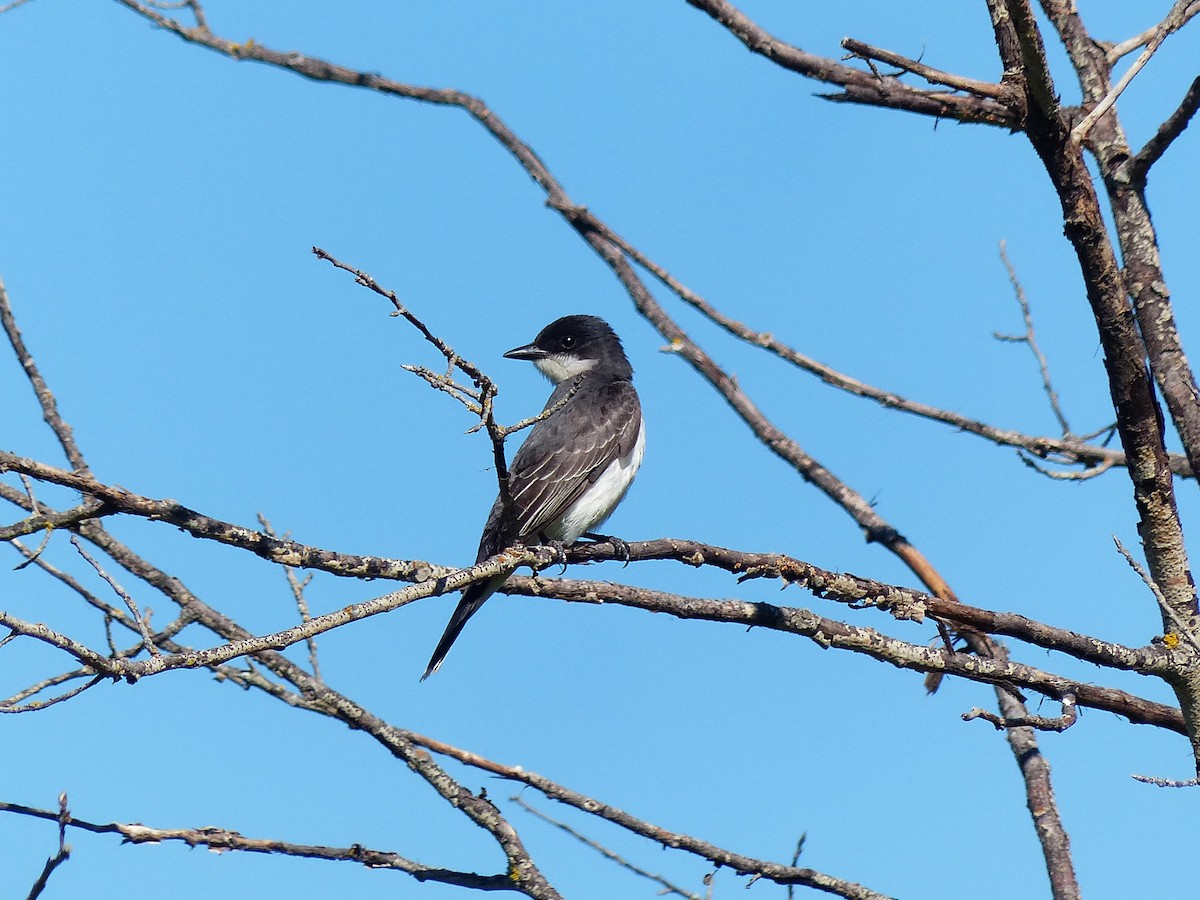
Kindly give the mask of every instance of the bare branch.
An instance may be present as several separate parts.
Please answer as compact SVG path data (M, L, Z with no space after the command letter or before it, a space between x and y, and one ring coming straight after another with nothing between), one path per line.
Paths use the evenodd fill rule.
M996 612L899 586L885 584L846 573L829 571L782 554L741 551L685 540L666 538L628 544L630 560L674 560L690 566L713 566L737 575L739 582L754 578L775 578L810 591L814 596L860 608L870 607L886 611L898 620L922 621L927 616L985 634L1015 638L1041 648L1063 652L1075 658L1101 666L1141 672L1166 672L1167 662L1155 648L1135 649L1048 625L1014 613ZM559 596L554 590L573 584L571 599L577 599L579 582L513 577L514 592ZM567 549L567 560L572 563L626 558L605 544L580 544Z
M1109 65L1113 65L1126 55L1147 45L1158 34L1161 27L1161 23L1147 29L1135 36L1124 41L1109 46L1106 54ZM1193 0L1183 13L1183 21L1179 23L1176 30L1200 12L1200 2Z
M140 612L136 603L130 594L111 576L100 565L94 558L87 553L76 536L72 535L70 541L80 555L112 589L124 602L137 626L139 632L143 640L144 647L151 656L159 656L160 652L155 644L146 621Z
M436 373L424 366L404 364L401 368L419 377L435 389L446 393L461 404L470 412L477 415L482 415L483 409L479 402L480 392L456 383L447 375L443 373ZM478 429L481 425L475 425L472 430Z
M42 711L54 705L71 699L96 685L106 677L102 675L95 675L90 680L48 700L38 700L23 704L14 703L12 698L0 702L0 714L18 714L28 712ZM51 686L57 679L48 679L18 694L17 697L40 691ZM77 676L73 673L68 673L73 677L81 677L91 673L85 670Z
M999 445L1016 447L1044 459L1065 465L1082 464L1091 467L1102 465L1126 465L1124 452L1095 446L1078 437L1066 439L1027 435L1007 429L1002 429L957 413L907 399L899 394L872 386L842 373L799 352L770 333L755 330L723 313L704 298L693 291L598 219L584 207L570 207L559 210L580 229L596 231L617 246L632 260L685 302L728 333L748 343L766 350L837 389L872 400L885 407L949 425L959 430L982 437ZM1172 471L1183 477L1193 477L1191 468L1186 458L1177 454L1171 454Z
M651 872L640 867L561 821L553 818L525 802L520 796L514 795L508 799L530 814L564 832L619 866L633 873L656 883L663 889L657 892L658 896L674 895L683 897L689 900L704 900L700 896L681 888L662 876Z
M724 849L686 834L669 831L603 802L565 787L521 767L502 764L482 756L427 737L409 733L413 742L433 752L450 757L464 764L534 788L549 798L596 816L666 847L680 850L704 858L717 865L730 868L740 875L757 875L779 884L798 884L818 889L851 900L886 900L884 896L858 884L829 876L811 869L794 867L753 858Z
M1154 596L1165 617L1173 623L1178 633L1191 644L1195 649L1200 650L1200 639L1188 623L1182 620L1148 572L1139 564L1115 534L1111 536L1117 549L1125 559L1129 565L1140 577Z
M983 719L993 724L997 730L1025 727L1049 731L1062 732L1074 725L1078 718L1075 695L1067 693L1060 700L1062 711L1059 717L1045 717L1037 715L1019 716L1009 719L997 715L981 708L974 708L962 715L963 722L978 719Z
M1131 776L1134 780L1160 787L1168 787L1175 788L1200 786L1200 778L1183 780L1178 780L1168 779L1152 776L1134 774Z
M465 586L538 560L540 554L531 550L513 548L472 567L407 587L371 600L349 605L333 612L311 618L300 625L262 636L243 638L217 647L163 655L159 653L146 660L131 661L106 657L38 623L29 623L0 610L0 624L18 634L37 639L67 652L98 674L132 681L169 670L209 666L266 650L279 650L346 624L384 613L417 600L460 590Z
M0 541L10 541L15 538L44 531L49 535L55 528L67 528L80 522L110 514L116 510L106 510L103 501L89 500L77 506L50 516L39 512L11 525L0 527Z
M1101 180L1110 204L1125 270L1119 271L1089 173L1083 170L1078 145L1069 142L1052 152L1056 137L1039 150L1045 161L1056 152L1072 171L1066 180L1051 172L1061 198L1076 198L1064 205L1064 220L1080 225L1067 231L1084 265L1093 311L1102 327L1102 344L1106 332L1121 336L1120 344L1130 361L1116 363L1139 381L1145 356L1192 468L1200 469L1200 389L1181 342L1159 254L1158 244L1142 184L1129 169L1135 156L1114 113L1095 121L1087 143L1105 177ZM1042 5L1067 50L1083 89L1085 105L1098 104L1111 89L1111 66L1103 50L1088 33L1075 5L1064 0L1042 0ZM1187 566L1180 542L1169 533L1171 512L1161 505L1152 512L1161 522L1143 522L1147 534L1152 536L1147 555L1152 567L1172 556L1168 566L1177 572L1165 580L1156 576L1174 602L1185 591L1179 571ZM1149 468L1156 467L1160 451L1147 448L1139 471L1131 471L1134 481L1149 484L1158 478ZM1128 420L1148 437L1162 434L1156 408L1152 421L1149 409ZM1140 333L1125 337L1125 326L1117 320L1128 315L1127 291ZM1142 395L1142 388L1136 382L1119 393ZM1104 296L1104 313L1096 309L1096 298ZM1119 349L1105 346L1105 360ZM1086 216L1076 208L1086 205ZM1172 500L1169 489L1162 498ZM1117 403L1118 420L1123 408Z
M992 647L992 656L981 656L905 642L875 630L823 617L806 609L746 601L697 598L603 582L512 577L501 589L504 593L554 597L575 602L616 604L687 619L738 624L746 628L757 627L803 636L824 649L836 649L861 654L900 669L955 676L996 686L997 694L1023 687L1057 700L1071 692L1079 704L1116 713L1136 723L1153 725L1182 734L1188 734L1178 708L1149 701L1116 689L1096 686L1005 659L1000 647ZM1170 666L1167 649L1149 648L1141 652L1158 659L1157 667Z
M1165 19L1155 28L1143 51L1130 67L1104 97L1071 131L1071 139L1078 142L1084 141L1095 123L1109 111L1123 92L1156 52L1169 35L1178 30L1188 19L1189 8L1195 5L1195 0L1177 0Z
M471 378L479 390L478 407L466 406L478 414L491 440L499 494L506 516L513 517L513 501L509 488L508 468L504 450L505 431L496 421L494 415L494 399L498 391L496 384L474 364L460 356L444 341L432 333L427 326L400 302L394 292L383 288L369 275L335 258L321 248L313 247L312 252L320 259L327 261L334 266L355 275L356 282L389 299L395 308L395 314L402 316L442 353L452 371L455 367ZM429 383L454 395L453 389L426 378ZM445 381L450 381L448 372Z
M426 866L392 852L371 849L357 843L347 848L300 844L278 840L245 837L235 831L211 827L184 829L165 829L146 826L138 823L97 823L71 816L65 810L59 818L51 811L0 801L0 811L41 819L59 819L62 831L69 827L97 834L114 834L133 844L179 841L191 847L204 847L218 851L237 851L356 863L372 869L389 869L406 873L421 881L429 881L483 890L517 890L506 872L488 876Z
M1070 841L1060 816L1053 790L1049 764L1040 751L1034 729L1027 726L1006 728L1005 736L1021 773L1025 788L1027 808L1033 821L1050 882L1054 900L1080 900L1081 894L1070 850ZM999 709L1004 719L1009 722L1030 718L1022 702L1007 692L997 691ZM1066 711L1066 696L1064 695L1064 716Z
M879 48L851 38L844 38L841 42L841 46L854 56L862 59L879 61L919 76L932 84L938 84L996 100L1003 100L1007 93L1006 89L998 84L963 77L934 68L891 51Z
M302 580L296 577L294 567L284 566L285 575L298 609L303 624L311 620L310 610L303 591L312 578L311 573ZM320 671L317 646L315 636L306 639L309 655L310 666L314 677L319 681L323 681ZM269 521L262 513L258 513L257 518L265 533L273 537L277 536Z
M674 558L694 565L712 564L746 577L781 577L806 586L820 596L879 606L903 617L920 619L926 611L966 628L1014 636L1094 662L1139 671L1158 671L1166 664L1154 649L1135 651L1043 625L1018 616L985 612L958 602L957 598L929 596L845 575L837 575L777 554L752 554L683 541L669 540L630 545L631 559ZM512 551L468 569L448 570L418 561L392 561L341 555L308 547L298 554L290 543L249 531L255 538L235 543L259 553L262 539L271 540L280 550L276 562L296 563L345 575L353 573L418 582L411 587L313 619L303 625L261 637L249 637L217 648L133 663L80 654L81 648L61 635L43 634L42 627L12 619L9 627L58 646L98 672L124 677L141 677L170 668L218 663L265 648L275 649L344 624L384 612L420 598L445 593L504 570L541 559L539 550ZM140 497L123 489L108 488L93 479L0 454L0 466L6 465L104 497L109 502L138 515L166 519L174 524L216 521L190 511L186 519L175 520L170 516L177 504ZM568 558L574 562L613 557L614 548L594 545L571 547ZM193 532L229 543L228 533L238 527L220 523ZM525 586L525 593L530 582L516 577L511 584ZM747 605L730 601L732 609L741 610Z
M0 470L24 471L33 477L72 488L112 504L121 512L170 524L193 535L244 549L277 564L322 570L343 576L412 581L422 581L445 573L420 560L400 561L333 553L290 540L272 538L264 533L205 516L172 500L155 500L137 495L120 488L105 485L88 476L72 473L0 451ZM20 505L24 496L7 485L0 483L0 497Z
M1159 128L1132 160L1129 167L1129 179L1134 185L1144 186L1150 169L1163 155L1176 138L1182 134L1200 107L1200 76L1196 76L1178 107ZM1200 12L1200 2L1194 8Z
M1022 463L1037 472L1051 479L1066 481L1086 481L1104 474L1115 465L1111 460L1107 460L1091 468L1078 471L1063 471L1050 469L1019 450L1018 456Z
M792 72L843 88L843 93L823 96L834 101L860 103L913 112L938 118L1016 128L1017 120L1007 106L987 96L971 96L913 88L893 78L883 78L804 51L773 36L727 0L687 0L690 5L704 12L724 27L751 51Z
M72 849L65 843L65 833L71 817L67 805L67 793L59 794L59 811L56 818L59 825L59 844L57 853L47 860L45 867L28 895L27 900L35 900L40 897L47 885L49 878L56 869L69 858Z
M1025 328L1024 335L1013 336L994 333L998 340L1027 344L1038 364L1044 388L1050 403L1052 411L1060 426L1063 436L1068 438L1072 437L1072 432L1061 407L1058 395L1052 385L1047 359L1037 343L1029 302L1015 269L1007 254L1006 242L1002 240L999 245L1001 258L1021 309Z
M539 900L560 900L560 896L547 882L527 852L518 834L483 794L473 794L453 779L410 739L409 734L390 725L347 697L335 691L275 650L261 650L253 656L267 668L295 686L300 693L283 697L291 705L332 717L353 729L370 735L428 784L445 800L494 839L507 858L509 886ZM177 579L169 577L114 539L97 522L83 525L84 535L132 572L172 597L195 621L230 642L250 636L248 632L206 604ZM245 686L268 690L273 696L279 696L278 687L259 679L244 681Z
M42 409L44 420L54 433L73 469L78 472L85 472L88 468L86 462L74 439L72 430L59 413L54 395L48 388L24 342L15 320L3 280L0 278L0 322L16 355L24 370ZM0 10L4 12L19 4L14 3Z
M6 13L29 2L29 0L10 0L12 1L0 7L0 14Z
M1166 455L1163 424L1151 380L1147 377L1146 358L1171 411L1190 460L1200 459L1200 409L1194 401L1199 392L1181 347L1162 277L1148 212L1134 191L1111 189L1110 194L1125 254L1125 272L1118 266L1091 175L1060 111L1052 110L1030 118L1026 131L1058 192L1068 237L1076 252L1099 334L1121 441L1130 464L1129 472L1150 574L1178 615L1189 620L1200 616ZM1091 100L1101 93L1107 77L1103 55L1082 29L1075 6L1062 0L1042 0L1047 14L1062 38ZM1089 141L1104 169L1115 170L1115 155L1129 156L1116 133L1115 121L1104 118ZM1192 742L1200 766L1200 732ZM1184 705L1200 704L1200 697L1188 697ZM1134 295L1137 319L1127 298ZM1008 0L1016 8L1025 0ZM1032 19L1027 25L1037 35Z
M169 11L184 9L188 9L193 13L198 27L204 30L209 30L205 14L198 0L146 0L147 6L157 9Z

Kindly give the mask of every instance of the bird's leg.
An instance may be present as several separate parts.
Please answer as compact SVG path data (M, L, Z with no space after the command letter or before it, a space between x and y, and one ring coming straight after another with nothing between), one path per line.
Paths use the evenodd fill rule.
M552 551L554 558L546 568L550 567L557 563L562 565L562 574L565 573L567 565L565 547L563 542L555 539L549 538L542 533L539 537L540 544L548 548ZM539 574L539 570L535 569L535 574Z
M609 543L613 546L616 556L623 559L624 563L624 567L627 567L631 558L631 550L629 544L622 539L614 536L600 534L591 532L587 532L582 535L596 543Z

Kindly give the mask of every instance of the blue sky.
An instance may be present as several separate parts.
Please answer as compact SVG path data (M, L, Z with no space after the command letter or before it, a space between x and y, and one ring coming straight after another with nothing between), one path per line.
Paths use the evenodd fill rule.
M612 274L558 217L507 153L462 113L322 84L185 45L114 4L36 0L0 18L2 149L0 268L21 326L98 478L250 526L259 512L303 542L346 552L469 563L496 489L488 445L462 410L399 368L438 360L384 302L309 253L313 244L370 273L501 384L500 417L512 422L540 409L549 388L530 366L500 357L565 312L601 314L624 337L649 421L646 464L609 530L628 539L674 536L793 555L821 566L908 585L912 576L760 444L634 311ZM1021 136L818 100L822 87L772 67L685 3L460 3L207 3L214 31L415 83L477 93L540 155L573 197L723 311L863 380L1007 427L1048 435L1056 429L1028 351L992 339L1022 325L996 246L1004 239L1033 305L1040 339L1073 427L1083 433L1112 421L1096 333L1047 178ZM542 774L650 820L750 855L786 860L806 832L805 864L901 897L1043 897L1046 879L1010 752L992 728L958 715L995 699L985 687L952 682L928 699L918 678L788 637L609 608L496 596L469 626L436 678L416 681L456 598L431 599L321 638L326 680L393 723ZM49 808L64 789L77 816L169 827L220 825L252 836L389 849L431 864L490 872L502 864L490 841L363 736L191 671L99 688L41 714L5 717L0 798ZM1139 646L1162 630L1152 601L1110 542L1138 545L1128 479L1119 470L1082 484L1050 482L1023 467L1011 451L841 395L727 337L665 295L668 310L737 378L769 416L918 545L966 601ZM1073 730L1041 737L1088 898L1141 894L1151 859L1157 892L1167 895L1200 877L1193 855L1174 852L1200 822L1195 795L1137 785L1130 772L1186 778L1190 754L1183 739L1088 710ZM169 883L172 896L457 897L463 892L345 865L141 846L75 833L73 859L55 874L45 897L112 896L134 884ZM983 3L756 3L743 8L786 41L834 57L845 34L983 80L1000 74ZM113 530L212 604L258 632L288 627L297 615L279 569L153 523L112 522ZM1153 170L1149 195L1185 344L1196 327L1196 134L1186 133ZM573 573L707 596L786 602L925 642L934 632L715 573L644 564L578 569ZM570 898L652 897L654 888L508 806L543 869ZM1171 38L1118 104L1133 146L1141 146L1195 77L1200 28ZM103 643L101 625L33 571L0 566L0 603L14 612ZM4 449L56 462L54 445L14 360L0 357ZM55 844L52 826L0 817L0 895L23 895ZM639 863L701 893L705 866L524 794ZM1150 25L1170 6L1079 2L1097 37L1120 40ZM3 694L67 667L67 660L17 641L0 650ZM1162 685L1022 650L1026 662L1173 703ZM316 576L308 592L315 612L385 593L389 586ZM513 787L449 766L468 785L506 799ZM81 573L63 534L46 552ZM1197 517L1194 484L1179 492L1185 526ZM744 882L722 872L714 896L731 896ZM1078 92L1052 47L1065 100Z

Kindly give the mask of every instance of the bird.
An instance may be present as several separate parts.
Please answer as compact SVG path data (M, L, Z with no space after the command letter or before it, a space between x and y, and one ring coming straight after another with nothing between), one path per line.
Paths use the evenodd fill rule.
M645 445L645 430L640 400L632 382L633 371L617 335L606 321L593 315L567 315L545 326L532 342L503 353L505 358L531 361L555 386L543 410L555 410L535 425L510 465L508 485L513 515L506 517L502 497L497 497L482 532L476 562L480 562L515 544L552 543L569 546L582 536L605 540L592 531L605 521L625 496L642 462ZM420 680L436 672L468 620L509 577L511 570L467 586Z

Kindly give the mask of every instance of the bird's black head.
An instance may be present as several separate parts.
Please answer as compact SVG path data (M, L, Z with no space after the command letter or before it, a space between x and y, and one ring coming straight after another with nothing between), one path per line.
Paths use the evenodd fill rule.
M624 353L620 340L608 323L598 317L587 315L571 315L559 319L544 328L531 343L511 350L503 355L508 358L533 361L539 370L556 384L588 372L595 372L627 380L632 377L632 369Z

